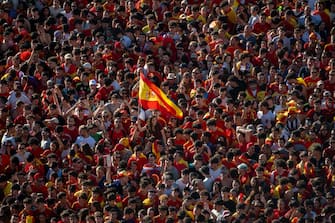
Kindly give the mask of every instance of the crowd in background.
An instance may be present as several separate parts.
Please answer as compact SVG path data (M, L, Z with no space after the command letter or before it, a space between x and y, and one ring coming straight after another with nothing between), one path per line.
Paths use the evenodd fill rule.
M330 0L181 0L162 1L158 0L76 0L72 1L54 0L4 0L0 6L0 125L1 136L0 163L0 222L23 223L118 223L207 223L211 222L312 223L335 222L335 102L335 2ZM144 109L138 101L139 79L141 73L161 89L184 113L182 120L162 113L158 109Z

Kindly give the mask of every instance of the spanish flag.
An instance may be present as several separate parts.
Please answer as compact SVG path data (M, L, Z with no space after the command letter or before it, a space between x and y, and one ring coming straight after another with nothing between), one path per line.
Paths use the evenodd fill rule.
M159 164L160 158L160 151L158 149L158 144L156 139L152 144L152 154L153 152L156 157L156 161L158 165Z
M146 77L145 77L143 73L140 74L139 91L139 102L141 106L145 109L155 109L159 110L162 114L164 116L169 117L173 116L179 119L183 118L183 113L181 109L171 101L163 91L153 83Z

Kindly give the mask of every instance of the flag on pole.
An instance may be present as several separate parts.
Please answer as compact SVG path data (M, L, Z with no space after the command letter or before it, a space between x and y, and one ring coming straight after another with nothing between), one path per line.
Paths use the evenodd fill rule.
M183 113L181 109L170 99L167 96L162 90L153 83L146 77L145 77L143 73L140 74L139 91L139 104L145 109L155 109L160 111L161 112L163 116L170 117L172 116L177 118L180 119L183 117Z
M158 143L157 140L158 142L157 138L156 141L155 139L153 143L152 141L152 153L156 156L156 160L157 164L159 164L160 156L160 152L158 147Z

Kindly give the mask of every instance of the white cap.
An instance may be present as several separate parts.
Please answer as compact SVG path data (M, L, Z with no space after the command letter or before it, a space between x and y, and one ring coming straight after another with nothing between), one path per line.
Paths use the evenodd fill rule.
M68 54L65 54L64 58L67 59L72 59L72 55L70 53L66 53Z
M93 66L89 63L87 62L82 65L83 67L83 68L87 69L91 69L92 67Z
M242 163L238 165L237 168L240 169L247 170L248 168L248 166L244 163Z
M320 79L317 83L317 86L324 84L325 83L321 80Z
M89 82L90 87L92 85L97 85L97 81L95 79L91 79Z
M59 124L59 120L55 117L51 119L50 118L50 122L52 122L56 124Z
M324 97L328 96L329 98L331 96L331 92L329 91L325 91L323 94Z
M176 79L176 74L174 73L169 73L167 77L167 80L171 80Z

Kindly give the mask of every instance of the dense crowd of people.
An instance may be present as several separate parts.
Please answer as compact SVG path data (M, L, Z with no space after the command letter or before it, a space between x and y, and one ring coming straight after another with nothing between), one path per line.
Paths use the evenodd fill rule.
M181 0L162 1L156 0L76 0L72 1L54 0L4 0L0 6L0 122L1 139L0 160L0 222L23 223L118 223L162 223L259 222L266 223L335 222L335 101L335 2L326 0ZM140 73L161 89L184 112L181 119L161 112L160 107L144 108L138 100Z

